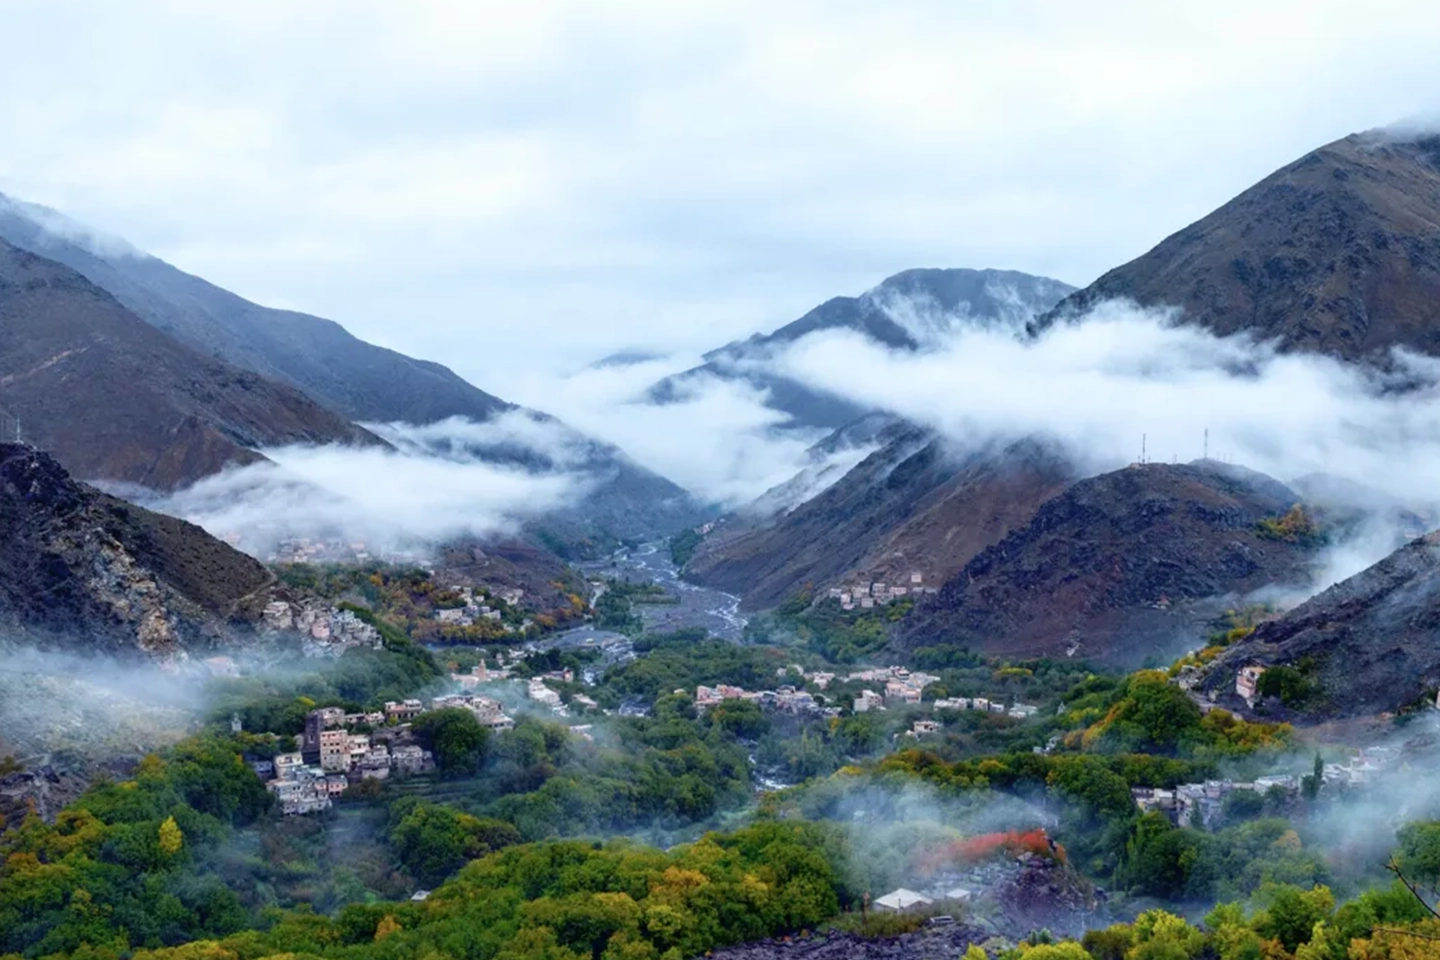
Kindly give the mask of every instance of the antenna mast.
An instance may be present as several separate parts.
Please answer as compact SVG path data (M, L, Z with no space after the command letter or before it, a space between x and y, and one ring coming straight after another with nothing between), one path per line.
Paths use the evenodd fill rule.
M1208 426L1204 431L1203 458L1204 459L1208 460Z
M1147 461L1147 435L1142 432L1142 453L1140 462L1144 465Z

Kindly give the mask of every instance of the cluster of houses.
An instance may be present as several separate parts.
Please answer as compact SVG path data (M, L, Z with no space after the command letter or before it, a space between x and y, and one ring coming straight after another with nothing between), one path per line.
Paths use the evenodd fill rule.
M504 615L504 610L485 602L488 598L484 596L476 597L473 587L457 585L451 588L465 603L460 607L436 609L433 617L442 624L458 626L472 626L483 620L501 622ZM524 594L522 589L512 588L497 592L493 597L501 603L513 607L519 603ZM534 622L526 618L518 628L510 624L502 624L506 633L526 630Z
M961 697L936 699L933 704L934 710L975 711L1005 714L1016 719L1027 719L1038 713L1038 707L1030 704L1016 703L1007 707L1003 699L993 699L982 697L967 698Z
M304 653L308 656L336 656L353 647L381 648L383 641L377 629L362 620L352 611L339 609L321 601L309 600L294 602L275 600L266 604L262 612L262 624L267 629L279 632L296 632L302 636Z
M884 695L869 689L862 690L852 703L852 708L856 713L884 709L887 701L911 704L920 704L925 687L939 680L938 676L910 671L904 667L890 666L891 667L854 672L847 676L846 681L884 684Z
M693 700L697 711L702 712L727 700L736 699L755 703L764 709L800 715L809 714L832 716L839 715L839 709L822 705L813 694L790 685L781 685L774 690L748 691L736 686L720 684L713 687L697 686ZM676 694L683 694L684 690L677 690Z
M499 667L491 669L483 659L468 673L451 673L451 680L463 690L471 690L482 684L513 679L513 666L528 655L523 649L507 653L503 650L497 658ZM573 683L575 679L574 671L567 669L549 672L525 681L525 694L527 699L562 716L567 715L568 711L559 693L546 685L546 681ZM598 710L599 706L597 702L585 695L571 696L570 706L586 710Z
M334 797L344 793L353 783L369 779L384 780L394 773L405 775L429 774L436 768L432 752L407 741L408 731L397 729L380 733L352 732L353 728L383 724L386 716L399 716L408 712L409 702L387 704L385 712L349 713L338 707L317 709L308 713L299 752L277 754L273 759L250 760L250 766L276 797L285 816L319 813L330 808Z
M839 602L843 610L870 609L911 595L932 594L939 592L937 587L924 585L922 572L911 572L908 585L894 585L883 582L860 583L847 587L831 587L827 592L828 597Z
M937 712L941 710L972 710L1003 714L1015 719L1023 720L1035 715L1039 711L1037 706L1019 703L1007 708L1003 701L984 698L949 698L934 701L934 708ZM942 723L937 720L922 720L914 721L910 730L905 731L905 736L919 738L936 734L942 729Z
M1302 779L1299 775L1271 775L1244 782L1223 779L1177 785L1174 789L1148 788L1132 788L1132 795L1141 812L1157 811L1166 815L1179 827L1211 828L1219 822L1225 799L1236 791L1249 791L1264 797L1273 797L1289 803L1300 795ZM1344 763L1328 763L1323 766L1322 783L1325 787L1355 788L1370 784L1398 754L1389 747L1372 747L1361 750L1357 756Z
M362 540L349 541L339 538L324 539L305 537L294 537L280 540L264 559L268 563L364 563L381 556ZM386 550L382 559L398 563L420 563L424 558L419 552L412 550ZM239 534L225 534L221 538L239 548L241 540Z

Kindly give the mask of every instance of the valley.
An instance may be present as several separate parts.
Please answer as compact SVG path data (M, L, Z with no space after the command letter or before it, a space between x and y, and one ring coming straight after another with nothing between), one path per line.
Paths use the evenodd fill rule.
M1432 133L1357 133L1308 152L1086 287L1008 268L867 268L868 290L837 266L849 295L768 300L749 320L718 319L699 359L653 338L566 373L558 360L511 365L492 329L512 306L466 303L446 335L455 368L398 352L406 324L439 323L423 303L394 317L374 344L310 312L264 306L36 204L0 196L0 960L859 960L1434 960L1440 866L1440 511L1440 150ZM608 304L562 345L526 330L533 353L606 347ZM439 285L454 265L399 263Z

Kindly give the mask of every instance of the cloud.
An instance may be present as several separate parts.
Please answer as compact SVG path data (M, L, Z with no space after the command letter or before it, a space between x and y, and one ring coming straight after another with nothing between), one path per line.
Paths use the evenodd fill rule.
M1351 480L1350 496L1391 517L1399 504L1435 516L1440 495L1440 361L1397 352L1394 371L1386 375L1314 355L1284 354L1243 336L1219 338L1197 328L1177 325L1172 315L1114 302L1101 305L1082 323L1055 327L1031 343L998 331L960 330L942 348L920 353L891 351L847 331L808 336L774 361L777 372L936 429L960 443L974 446L995 438L1041 435L1059 439L1087 472L1115 469L1140 458L1143 444L1151 459L1190 461L1203 455L1207 430L1209 455L1289 480L1315 473ZM1394 542L1388 537L1366 529L1362 548L1334 560L1337 575L1379 558Z
M545 409L582 432L616 445L640 464L682 486L704 501L730 508L742 506L806 469L823 468L832 458L817 458L810 448L826 431L780 430L787 417L766 405L767 394L747 383L704 375L684 380L675 402L659 405L646 401L645 392L658 380L693 366L700 358L680 354L623 366L588 367L559 377L536 371L526 382L516 384L515 396ZM837 451L839 462L853 462L853 450Z
M171 495L130 496L150 507L195 522L217 536L240 535L242 549L263 557L282 539L293 537L336 538L365 541L369 552L379 554L421 550L438 541L464 535L485 536L513 534L525 520L583 497L588 477L565 469L537 471L488 463L457 453L449 457L367 448L293 446L263 451L272 462L228 470ZM438 442L439 426L409 436L409 446L418 451L421 441ZM408 436L404 428L392 425L387 432L393 437Z
M6 67L23 82L0 89L0 123L10 136L0 166L0 190L53 206L248 296L337 318L368 339L448 363L497 394L520 366L562 370L628 343L697 350L789 320L820 301L911 266L1010 266L1079 283L1136 254L1314 145L1435 106L1431 66L1440 56L1440 9L1418 0L1362 8L1346 2L1212 3L1184 8L1122 0L1090 4L950 4L919 0L892 5L732 2L540 2L499 8L440 2L189 5L62 0L7 10Z

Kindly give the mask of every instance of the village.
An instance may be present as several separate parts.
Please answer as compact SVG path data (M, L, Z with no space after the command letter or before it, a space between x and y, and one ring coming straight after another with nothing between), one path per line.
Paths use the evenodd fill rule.
M302 652L307 656L321 656L338 657L348 649L359 647L378 649L384 644L377 629L359 618L353 611L340 609L318 601L307 601L299 603L276 600L267 604L262 611L262 624L267 629L279 632L298 632L302 638Z
M939 677L898 666L860 670L841 676L832 672L807 672L801 665L776 670L779 678L799 677L823 691L836 681L883 684L883 694L871 689L862 689L851 703L852 712L861 713L886 710L888 705L921 705L925 687L938 681ZM821 698L794 685L780 685L775 690L748 691L740 687L722 684L714 686L697 686L693 697L697 710L703 711L732 699L754 702L763 707L788 713L838 716L842 709L824 704ZM1003 699L952 697L932 701L934 712L971 710L1002 714L1021 721L1038 713L1037 706L1020 703L1007 707ZM942 727L940 720L916 720L904 736L921 737L938 733Z
M843 610L868 609L910 596L939 593L937 587L925 585L923 574L919 572L911 572L908 585L892 585L882 582L862 583L847 587L831 587L827 592L828 598L837 600Z
M526 617L519 625L503 622L507 610L500 608L499 603L510 609L517 607L524 595L524 591L516 587L500 591L487 604L486 597L476 597L473 587L457 585L450 589L463 600L463 606L436 610L433 617L443 625L465 627L472 626L485 619L500 624L505 633L522 633L534 623Z
M481 684L513 679L512 665L528 656L526 651L518 650L510 653L508 667L503 653L498 669L490 669L482 658L471 673L452 673L451 680L462 692L438 696L426 701L411 699L386 702L381 710L350 713L339 707L321 708L308 712L298 751L276 755L273 759L254 758L247 761L279 803L282 816L319 813L331 808L334 799L359 782L429 774L435 772L435 756L417 743L410 723L429 710L460 709L470 711L481 725L495 733L513 729L514 721L499 700L469 692ZM565 669L525 680L526 699L558 716L568 716L571 709L599 710L597 702L584 695L574 695L568 705L544 681L574 682L573 671ZM593 739L591 724L570 725L569 731L585 740ZM239 731L238 717L231 725Z
M1220 823L1226 798L1237 792L1246 791L1281 805L1292 803L1301 796L1304 777L1293 774L1261 776L1251 781L1219 779L1177 785L1174 789L1132 788L1132 795L1141 812L1159 811L1178 826L1211 829ZM1375 746L1361 749L1357 755L1344 763L1334 762L1323 764L1321 780L1316 789L1354 789L1370 785L1399 757L1399 750L1393 747Z

